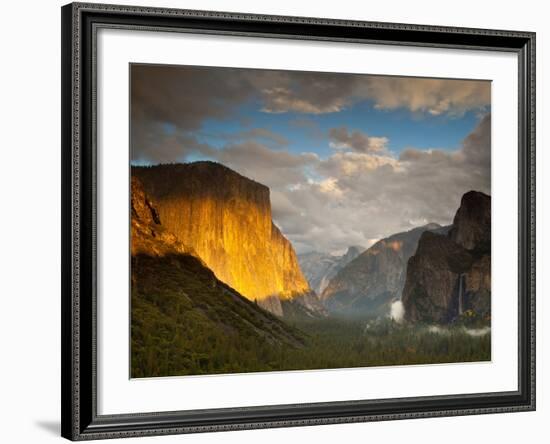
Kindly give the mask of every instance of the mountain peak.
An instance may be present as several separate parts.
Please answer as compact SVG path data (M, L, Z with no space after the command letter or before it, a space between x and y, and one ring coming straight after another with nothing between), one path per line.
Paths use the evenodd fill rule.
M461 201L463 203L469 201L475 200L476 199L485 200L490 199L490 196L483 192L474 190L471 190L467 192L462 196Z
M428 224L428 225L392 235L377 242L346 265L332 278L324 290L321 297L330 311L347 316L371 316L388 315L390 308L391 302L400 298L405 281L407 260L414 254L421 234L430 230L441 228L436 224Z
M310 288L301 271L292 245L272 222L270 200L268 187L253 181L218 163L206 161L183 164L160 165L151 167L133 167L132 174L139 178L145 190L155 203L161 223L182 243L191 247L220 280L229 285L244 296L276 314L283 315L282 301L296 298L310 293Z
M197 180L204 180L203 186L212 185L221 185L229 181L244 182L251 186L258 187L264 189L269 193L269 188L261 183L257 182L218 162L206 160L184 163L170 163L147 166L133 166L132 170L139 173L141 176L148 173L150 174L167 175L166 186L177 186L177 183L171 183L169 178L182 174L187 174Z
M346 252L343 256L343 258L351 258L351 257L355 258L365 250L366 249L360 246L355 245L353 246L349 246Z
M440 224L431 222L419 228L422 228L426 230L434 230L438 229L442 227Z
M472 310L483 319L490 314L491 238L491 197L475 190L464 194L450 230L446 235L439 230L423 233L419 241L417 251L408 262L407 275L403 296L406 318L411 321L440 322L445 323L458 319L465 310Z
M477 191L469 191L463 195L460 206L454 217L453 226L449 233L450 238L455 242L469 250L476 248L481 248L485 249L490 248L491 236L491 198L487 194Z

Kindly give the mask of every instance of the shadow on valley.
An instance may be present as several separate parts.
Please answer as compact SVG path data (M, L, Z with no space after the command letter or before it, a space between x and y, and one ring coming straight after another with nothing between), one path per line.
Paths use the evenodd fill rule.
M332 318L285 322L240 295L234 290L221 282L197 259L189 255L171 255L161 258L138 254L132 260L134 275L132 286L132 378L167 376L361 367L374 366L484 361L490 360L491 345L490 334L485 331L483 320L467 315L451 326L443 327L401 324L388 318L367 320Z
M353 246L341 257L315 252L300 257L272 220L268 188L216 163L196 162L189 164L166 165L132 169L131 194L131 374L132 378L191 375L486 361L491 360L491 269L490 196L474 191L464 194L452 224L445 227L429 224L381 239L366 250Z

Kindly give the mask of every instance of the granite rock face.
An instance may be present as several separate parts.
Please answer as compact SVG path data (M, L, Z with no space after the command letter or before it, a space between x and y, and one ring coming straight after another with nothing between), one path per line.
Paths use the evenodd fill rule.
M407 271L407 280L403 294L403 301L407 319L416 321L435 322L447 322L457 310L456 305L460 282L458 278L471 268L473 261L473 257L468 251L457 244L448 237L431 233L424 233L419 242L416 254L409 259Z
M408 261L406 281L402 299L405 310L405 318L411 322L448 323L457 320L467 312L481 319L490 320L491 298L491 204L490 197L482 193L471 191L464 195L448 235L425 233L421 236L416 253Z
M191 248L182 243L164 227L154 203L146 194L138 179L134 177L131 183L131 292L132 296L131 325L131 377L147 377L202 373L214 371L212 360L219 359L228 349L222 345L218 346L214 338L233 344L245 343L257 347L281 347L302 348L306 337L299 331L244 297L231 287L219 280ZM209 341L201 340L210 337Z
M309 283L310 287L320 296L333 277L343 268L354 259L362 253L365 249L358 246L350 246L344 255L340 256L317 252L310 252L298 255L298 260L302 270Z
M329 312L340 315L356 317L372 317L388 315L392 301L400 299L405 281L407 260L414 254L420 237L425 231L447 229L436 224L428 225L393 235L376 243L353 260L336 274L323 292L321 298Z
M218 163L201 161L187 164L176 164L132 168L132 175L139 178L146 192L154 201L160 219L167 230L175 235L178 241L194 250L201 260L215 273L216 277L250 300L279 316L284 315L281 302L286 300L305 301L315 311L310 288L300 269L295 252L291 244L272 222L269 188L249 179Z
M449 233L449 237L455 242L468 250L479 249L490 249L491 237L491 200L490 196L480 192L471 191L463 195L460 206L454 218L452 227Z
M160 257L171 254L195 254L192 249L178 241L175 235L167 231L160 221L159 215L153 204L146 194L141 183L137 178L133 177L131 181L131 240L130 244L132 257L141 254L157 257Z

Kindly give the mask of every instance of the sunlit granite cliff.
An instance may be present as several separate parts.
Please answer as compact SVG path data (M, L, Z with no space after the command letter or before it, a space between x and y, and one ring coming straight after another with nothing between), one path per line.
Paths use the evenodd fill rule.
M167 231L174 234L179 242L193 249L196 254L215 274L217 278L229 285L250 300L255 301L261 306L278 315L284 315L284 301L299 301L302 308L315 312L321 306L301 272L293 247L272 222L269 188L247 178L220 164L212 162L195 162L186 164L161 165L149 167L132 167L132 175L140 180L146 192L154 202L158 215Z
M227 360L227 353L233 352L244 343L253 350L278 350L282 347L289 348L301 348L305 342L303 334L242 296L234 289L217 279L214 273L197 257L193 249L183 244L163 226L154 202L144 191L138 179L134 177L131 183L131 369L132 378L209 373L226 373L243 371L239 359Z

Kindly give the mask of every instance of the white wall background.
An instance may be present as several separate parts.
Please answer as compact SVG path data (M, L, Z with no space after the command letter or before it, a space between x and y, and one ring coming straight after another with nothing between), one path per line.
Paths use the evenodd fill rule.
M2 164L0 171L0 302L0 377L0 441L8 443L45 443L59 441L60 383L60 201L60 6L65 2L53 0L17 2L13 0L2 5L0 33L0 145ZM415 443L546 442L550 417L550 385L545 383L549 350L546 345L550 332L544 321L550 317L550 305L543 300L549 286L546 258L550 248L549 238L543 231L544 223L550 220L550 206L548 200L550 181L542 176L544 171L550 174L550 156L544 154L545 114L550 98L543 74L548 61L550 33L546 30L550 17L541 1L490 1L463 0L459 2L390 0L383 2L272 0L257 2L249 0L193 0L131 1L117 0L118 3L287 15L302 15L382 21L537 31L538 215L538 284L538 412L296 428L134 439L125 442L235 443L326 442L400 442Z

